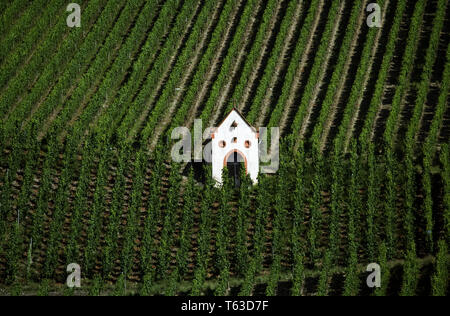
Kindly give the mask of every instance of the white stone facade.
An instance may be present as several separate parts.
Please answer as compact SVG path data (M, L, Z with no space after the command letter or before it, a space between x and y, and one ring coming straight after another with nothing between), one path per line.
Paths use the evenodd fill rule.
M219 126L212 132L212 175L219 185L222 183L222 174L224 166L227 164L227 159L236 152L243 157L246 171L254 183L257 183L259 168L259 134L244 118L236 109L233 109Z

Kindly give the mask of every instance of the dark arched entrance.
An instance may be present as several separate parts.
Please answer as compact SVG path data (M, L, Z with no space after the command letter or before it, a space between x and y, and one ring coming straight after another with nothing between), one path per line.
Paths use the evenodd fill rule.
M228 172L228 174L233 184L234 182L235 187L239 187L240 185L241 168L245 168L246 173L247 171L247 161L245 157L242 153L237 150L233 150L235 151L232 151L225 157L224 166L227 166Z

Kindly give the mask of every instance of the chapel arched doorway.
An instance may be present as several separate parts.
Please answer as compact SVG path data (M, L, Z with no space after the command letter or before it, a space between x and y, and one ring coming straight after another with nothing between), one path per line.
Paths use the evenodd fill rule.
M244 168L246 173L248 172L247 167L247 160L243 154L239 151L237 150L233 150L227 154L224 160L224 166L226 166L228 170L228 175L235 187L239 187L240 185L241 170Z

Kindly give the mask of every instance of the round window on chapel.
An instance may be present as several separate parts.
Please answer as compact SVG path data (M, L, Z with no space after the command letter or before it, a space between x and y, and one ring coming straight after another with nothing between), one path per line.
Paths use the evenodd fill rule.
M245 148L250 148L251 144L252 143L248 140L246 141L245 142Z
M219 142L219 146L220 148L224 148L226 146L226 142L222 140L222 141Z

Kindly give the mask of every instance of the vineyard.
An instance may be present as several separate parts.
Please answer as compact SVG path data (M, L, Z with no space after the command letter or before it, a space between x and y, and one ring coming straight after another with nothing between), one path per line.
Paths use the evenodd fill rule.
M0 295L245 295L346 295L449 295L450 291L450 101L450 3L446 0L379 0L381 27L370 27L367 21L369 0L77 0L81 10L81 27L69 27L66 0L5 0L0 5ZM243 171L239 188L234 186L225 169L223 186L216 187L208 163L178 163L171 160L172 132L178 126L194 127L194 119L202 119L204 129L217 125L235 107L254 127L280 127L280 168L275 175L261 175L256 186ZM82 288L67 288L67 266L73 262L81 266ZM368 264L377 262L381 268L381 287L373 289L366 286Z

